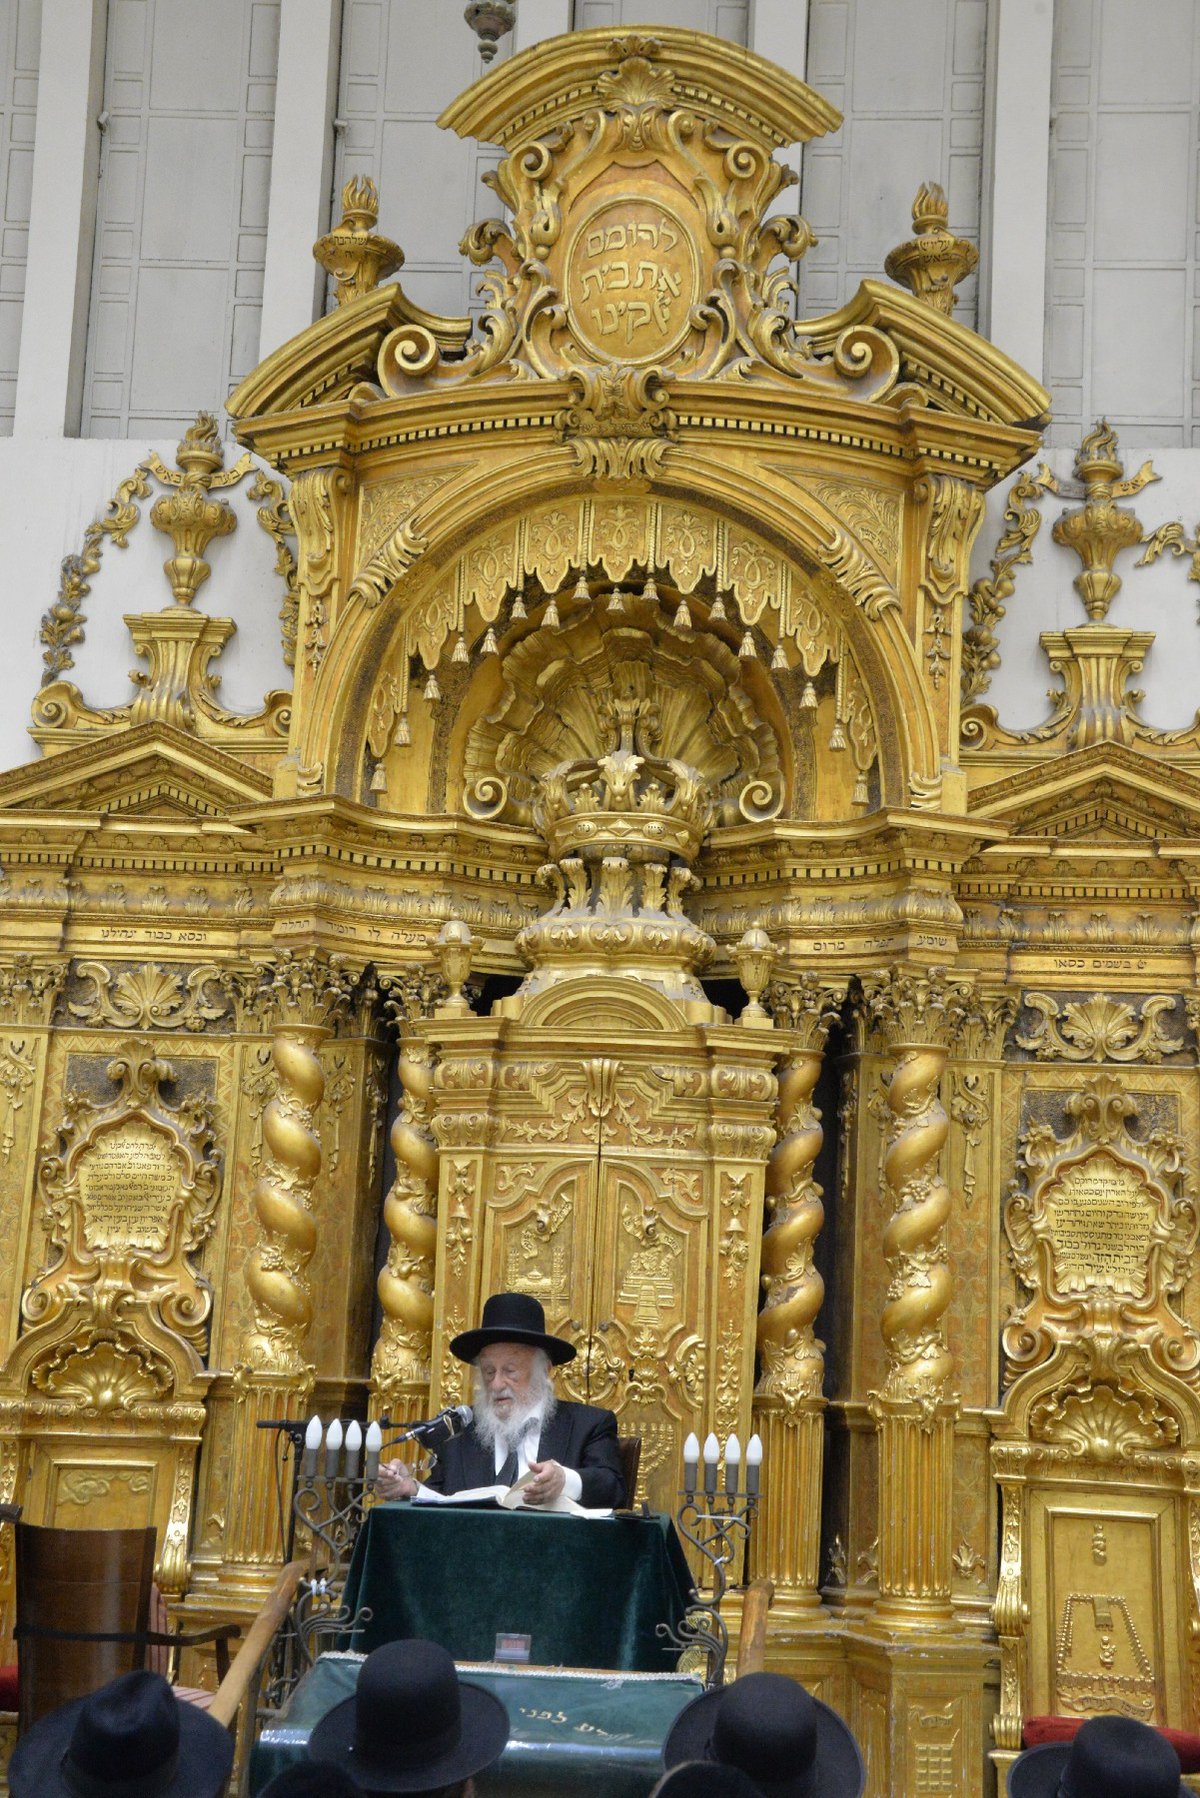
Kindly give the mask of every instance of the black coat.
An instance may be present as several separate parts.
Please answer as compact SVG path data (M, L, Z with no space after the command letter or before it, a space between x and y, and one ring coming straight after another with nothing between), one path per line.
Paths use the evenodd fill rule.
M552 1459L580 1473L582 1486L580 1502L588 1508L620 1507L626 1502L625 1484L618 1448L615 1415L607 1409L561 1400L539 1439L538 1460ZM450 1440L441 1449L425 1484L449 1495L464 1490L497 1484L493 1449L482 1444L473 1426Z

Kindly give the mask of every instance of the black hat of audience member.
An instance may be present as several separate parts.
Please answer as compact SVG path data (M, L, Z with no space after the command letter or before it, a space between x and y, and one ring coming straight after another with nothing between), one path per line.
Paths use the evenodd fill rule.
M509 1717L501 1701L481 1687L459 1680L451 1654L431 1641L415 1638L386 1644L372 1652L362 1664L354 1696L330 1711L312 1730L307 1748L312 1761L340 1764L363 1790L370 1793L424 1793L466 1780L497 1761L508 1740Z
M577 1351L571 1343L546 1333L544 1309L533 1295L513 1292L493 1294L485 1303L480 1327L455 1336L450 1343L451 1352L462 1361L473 1362L483 1348L495 1343L519 1343L543 1349L554 1364L563 1364L575 1358Z
M231 1734L199 1707L178 1700L167 1681L159 1674L140 1670L118 1677L87 1697L56 1708L33 1725L17 1742L7 1771L12 1798L125 1798L133 1790L142 1798L216 1798L223 1788L234 1758Z
M745 1675L729 1687L705 1693L680 1712L667 1737L662 1755L668 1769L688 1760L704 1759L736 1768L752 1780L765 1798L860 1798L865 1782L864 1765L852 1732L831 1708L810 1696L796 1681L779 1674L759 1673Z
M1186 1798L1178 1755L1169 1742L1152 1727L1123 1716L1106 1715L1086 1720L1072 1741L1038 1745L1022 1753L1010 1768L1008 1786L1009 1798L1118 1798Z
M308 1760L295 1762L283 1769L259 1791L258 1798L363 1798L362 1790L344 1769L332 1763L318 1763Z
M664 1774L652 1791L651 1798L762 1798L761 1789L748 1776L732 1766L723 1766L711 1761L690 1761L681 1763Z

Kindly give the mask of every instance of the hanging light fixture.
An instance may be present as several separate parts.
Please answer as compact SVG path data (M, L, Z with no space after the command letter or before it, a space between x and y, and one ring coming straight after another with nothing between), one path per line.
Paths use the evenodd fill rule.
M464 19L480 40L480 55L483 62L488 65L495 57L499 39L512 31L515 20L515 8L513 0L470 0L464 11Z

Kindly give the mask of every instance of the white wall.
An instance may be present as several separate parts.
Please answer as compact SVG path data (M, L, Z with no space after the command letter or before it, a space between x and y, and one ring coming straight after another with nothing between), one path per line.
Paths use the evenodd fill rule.
M470 307L477 274L457 257L468 224L498 208L478 179L494 155L435 129L436 113L485 66L453 0L0 0L0 431L0 509L6 654L0 669L0 765L29 758L26 724L41 670L37 623L57 591L59 562L152 441L167 461L196 408L217 409L241 369L303 326L327 300L309 254L348 173L372 172L382 187L382 226L407 252L403 280L418 301L454 313ZM1164 478L1135 501L1145 523L1200 520L1200 405L1196 402L1200 6L1185 0L974 0L519 0L517 31L500 45L500 58L566 26L681 23L719 29L809 80L847 112L843 130L806 150L800 204L823 241L801 267L805 311L836 307L909 231L909 205L921 179L939 178L950 193L952 225L980 241L980 277L960 291L960 317L980 312L994 341L1041 374L1044 345L1057 392L1054 468L1068 476L1078 434L1105 410L1118 426L1129 466L1151 453ZM221 693L247 711L287 678L277 647L278 590L267 541L246 517L235 536L216 545L202 604L239 622ZM1200 694L1199 592L1176 560L1134 573L1129 555L1113 617L1160 633L1145 674L1146 716L1166 726L1189 722ZM1000 636L1004 660L988 696L1007 723L1025 727L1045 716L1048 673L1036 641L1040 628L1081 619L1073 558L1050 542L1051 499L1032 568L1023 569ZM76 675L89 701L121 703L132 658L120 613L162 603L164 542L145 522L125 555L107 546ZM1004 501L998 494L979 542L976 573L986 565ZM23 279L26 290L13 421L14 345ZM287 99L274 109L275 20Z

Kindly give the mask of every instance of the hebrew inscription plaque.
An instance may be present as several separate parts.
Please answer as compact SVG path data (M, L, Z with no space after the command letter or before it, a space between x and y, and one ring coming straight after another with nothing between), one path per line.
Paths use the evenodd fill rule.
M146 1122L132 1120L98 1138L80 1159L78 1172L86 1243L93 1252L126 1247L159 1254L167 1245L171 1210L179 1192L181 1171L179 1159L168 1137Z
M1084 1292L1099 1285L1125 1297L1142 1298L1146 1295L1154 1218L1157 1207L1138 1171L1101 1150L1066 1168L1046 1193L1045 1202L1057 1289L1064 1295Z

